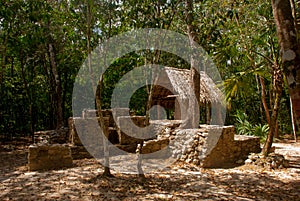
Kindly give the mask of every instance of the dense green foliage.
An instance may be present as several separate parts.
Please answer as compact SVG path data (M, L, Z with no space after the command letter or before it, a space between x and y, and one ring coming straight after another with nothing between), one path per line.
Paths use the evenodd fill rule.
M169 1L133 0L124 1L71 0L51 1L33 0L29 1L17 0L12 1L4 0L0 6L0 45L1 49L0 62L0 134L7 136L23 134L29 134L36 130L56 128L57 111L56 102L58 94L62 96L62 108L65 125L68 117L72 115L71 108L71 103L73 84L78 71L88 54L102 41L112 36L134 29L147 27L168 29L186 34L186 21L184 13L185 5L184 1L176 0ZM195 1L193 13L195 20L194 24L197 28L198 43L210 54L217 66L224 81L224 89L228 102L228 111L226 124L240 124L237 114L237 110L248 115L246 120L252 127L250 132L265 133L266 129L263 125L267 124L261 98L262 89L259 80L259 75L265 80L267 105L272 108L272 78L271 69L272 63L279 63L275 25L273 21L271 2L262 0L234 1L230 0L214 1L204 1ZM108 108L110 104L110 98L115 85L124 74L135 67L149 63L155 63L182 68L190 68L185 62L173 55L162 52L156 58L156 53L148 50L129 54L115 61L106 72L103 83L104 87L102 104L104 108ZM288 93L284 92L279 117L279 130L284 133L290 132L289 101ZM136 110L138 114L144 113L147 96L145 88L137 91L131 100L131 107ZM55 93L55 83L56 79L51 61L51 52L48 45L53 45L55 60L62 90L62 94ZM256 132L253 125L257 125Z
M263 142L266 138L269 130L269 126L267 124L263 125L260 124L256 125L252 124L248 119L249 119L247 114L243 113L244 112L237 111L236 115L233 116L236 118L236 124L235 122L236 129L238 134L243 135L257 136L261 138L261 139Z

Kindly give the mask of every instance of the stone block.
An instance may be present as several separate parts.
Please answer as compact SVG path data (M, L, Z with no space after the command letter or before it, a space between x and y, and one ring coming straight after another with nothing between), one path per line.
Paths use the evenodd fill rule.
M55 144L51 145L30 145L29 147L28 162L28 166L30 171L42 170L57 169L71 167L73 166L73 161L70 148L67 145L63 144L64 145L58 144Z
M167 138L163 139L155 140L146 141L142 149L142 154L147 154L156 152L163 149L167 146L168 146L169 142L169 139Z

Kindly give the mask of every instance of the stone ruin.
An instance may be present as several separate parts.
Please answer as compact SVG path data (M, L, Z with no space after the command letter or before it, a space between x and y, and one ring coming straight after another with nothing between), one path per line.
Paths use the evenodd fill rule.
M150 132L155 134L144 142L144 145L141 153L146 154L153 153L163 149L169 145L170 149L168 154L172 154L174 158L185 162L204 167L222 167L235 163L240 160L245 160L250 153L257 153L261 151L260 145L260 141L258 137L235 135L235 128L232 126L223 126L223 127L207 125L201 125L199 129L180 129L181 120L153 120L149 122L154 126ZM120 149L130 153L135 153L137 146L143 140L129 136L123 132L124 128L128 133L135 133L132 127L128 126L128 121L132 120L134 124L141 128L145 127L145 117L141 116L128 116L128 109L120 109L118 115L123 114L124 116L117 117L118 125L123 128L120 130L116 125L113 119L111 110L107 110L103 111L103 116L107 118L109 123L109 134L108 138L112 144ZM82 129L86 125L85 132L90 132L89 122L96 121L96 117L92 118L90 114L85 114L85 118L69 119L70 136L71 138L70 143L82 151L81 153L77 152L72 154L74 158L79 158L86 157L87 153L84 149L77 134L76 129ZM74 119L76 122L76 128L74 127ZM77 122L84 122L81 124Z
M72 151L72 155L73 159L92 158L91 154L87 151L85 146L83 145L82 140L87 145L91 147L97 146L99 142L95 142L95 139L103 140L97 135L99 134L98 117L96 117L96 110L85 110L82 115L82 117L70 117L68 121L69 131L69 138L68 142L70 145ZM110 143L122 150L131 153L135 153L137 144L142 142L141 140L127 135L118 128L113 117L113 110L102 110L102 114L107 125L108 129L108 136L106 136ZM145 117L139 116L134 116L133 113L129 113L129 108L119 108L118 110L114 111L114 115L118 116L118 124L124 125L126 120L127 121L129 117L134 123L140 127L145 127ZM78 132L82 134L80 139ZM127 116L130 114L132 116Z
M240 160L245 160L250 153L257 153L261 151L259 138L255 137L235 135L235 130L233 126L226 126L222 127L207 125L201 125L199 129L180 129L181 120L154 120L149 122L154 125L151 130L145 130L152 135L145 141L141 153L144 154L152 153L163 149L168 146L170 147L166 150L165 154L171 155L179 160L199 166L208 168L215 167L224 167L230 164L233 164ZM97 125L97 116L95 110L85 110L81 117L71 117L68 121L68 132L61 132L47 131L36 133L37 144L40 139L40 143L29 147L29 169L32 170L66 167L70 167L70 162L73 159L92 158L91 154L87 151L89 148L83 145L81 141L87 141L90 146L94 146L96 143L94 139L99 132L93 125ZM127 126L130 119L139 128L145 128L145 116L136 116L132 113L130 113L128 108L120 108L117 110L103 110L102 113L108 128L108 134L107 138L111 144L109 148L116 147L128 153L135 153L137 146L142 140L128 135L124 132L124 128L129 133L135 133L134 126ZM65 160L68 162L55 165L59 160ZM113 116L118 116L117 120L118 124L115 123ZM78 132L85 133L79 139ZM52 143L67 143L59 146ZM121 125L122 130L116 126ZM115 152L111 152L111 157ZM85 136L89 137L86 140Z
M63 128L59 130L55 130L39 131L34 133L34 144L29 146L28 155L28 168L30 171L41 170L54 169L58 169L66 167L73 167L73 160L70 147L66 142L68 137L69 129L67 128Z
M29 145L28 166L30 171L40 170L55 169L63 168L68 167L72 167L73 165L73 161L70 148L66 145L56 144L52 144L48 145L44 144L45 145Z
M221 127L215 126L203 125L198 129L183 129L175 130L173 135L174 143L171 142L171 146L173 150L173 156L179 160L199 166L208 168L225 167L229 166L234 165L237 161L246 159L249 153L257 153L261 151L259 138L255 137L235 135L235 128L232 126L227 126Z

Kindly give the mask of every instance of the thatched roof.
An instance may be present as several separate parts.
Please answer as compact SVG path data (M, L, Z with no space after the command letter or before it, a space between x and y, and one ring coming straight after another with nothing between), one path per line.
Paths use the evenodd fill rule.
M173 103L176 97L178 97L181 99L188 99L191 95L191 89L190 91L191 81L190 70L184 69L180 69L169 67L165 67L163 71L160 74L157 84L154 89L153 98L154 101L161 100L165 100L171 103L163 106L166 106ZM209 103L221 102L223 97L221 91L217 87L211 78L202 70L200 73L200 103L210 102ZM167 86L167 88L172 90L167 90L166 87L162 87L157 85Z

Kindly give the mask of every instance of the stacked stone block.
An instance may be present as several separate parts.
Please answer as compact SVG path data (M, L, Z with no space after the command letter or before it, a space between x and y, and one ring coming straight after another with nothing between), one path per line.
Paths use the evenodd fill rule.
M56 144L52 144L54 145L33 145L29 146L28 163L29 170L32 171L40 170L57 169L64 168L73 166L71 152L70 148L66 145Z

